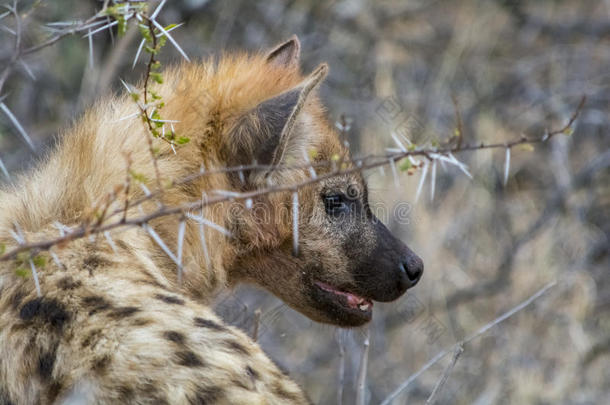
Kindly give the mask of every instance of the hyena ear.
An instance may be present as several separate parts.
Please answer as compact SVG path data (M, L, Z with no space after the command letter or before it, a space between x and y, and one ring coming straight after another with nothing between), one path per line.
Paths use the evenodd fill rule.
M292 136L295 123L305 104L309 95L327 75L329 67L325 64L321 64L302 82L294 88L261 103L245 114L239 119L227 140L227 157L231 165L248 165L254 161L261 165L276 166L285 161L285 157L291 155L301 156L300 145L306 143Z
M300 53L300 43L296 35L293 35L290 39L276 47L267 54L267 62L282 67L296 67L299 65Z

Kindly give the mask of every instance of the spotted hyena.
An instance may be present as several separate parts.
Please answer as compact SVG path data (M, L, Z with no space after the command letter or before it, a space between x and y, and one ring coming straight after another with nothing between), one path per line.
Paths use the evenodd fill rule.
M296 36L269 52L254 55L230 54L215 60L178 66L164 73L165 82L154 89L164 101L163 117L174 120L175 132L191 140L174 152L171 145L158 138L151 141L157 164L152 160L149 134L139 118L125 119L138 110L128 94L102 99L65 133L43 163L0 192L0 240L7 251L16 247L19 237L30 243L57 237L64 228L78 229L83 223L96 226L125 220L127 224L103 234L87 236L43 250L32 250L0 263L0 404L99 403L200 404L308 403L305 395L244 332L223 323L209 308L210 300L221 290L241 282L258 284L315 321L346 327L360 326L371 320L373 301L393 301L418 282L423 270L422 261L380 223L369 210L366 185L359 172L351 169L348 152L324 117L324 110L315 92L329 70L324 63L307 76L299 73L299 43ZM143 226L127 226L130 220L201 199L211 201L233 193L245 193L264 188L276 188L275 192L256 196L252 200L230 199L185 213L156 217ZM298 243L294 243L293 220L294 184L308 183L298 189ZM186 221L179 271L168 249L176 252L182 222ZM150 199L142 198L159 185L163 190ZM314 163L318 181L311 181L313 174L306 162ZM331 176L337 165L349 173ZM221 170L242 165L244 170Z

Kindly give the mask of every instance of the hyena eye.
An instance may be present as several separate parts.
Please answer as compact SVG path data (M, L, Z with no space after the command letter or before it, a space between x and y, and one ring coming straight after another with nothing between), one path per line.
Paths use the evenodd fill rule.
M326 213L330 215L335 215L340 214L349 210L349 207L346 200L346 196L343 194L334 194L328 195L323 196L323 199L325 207Z

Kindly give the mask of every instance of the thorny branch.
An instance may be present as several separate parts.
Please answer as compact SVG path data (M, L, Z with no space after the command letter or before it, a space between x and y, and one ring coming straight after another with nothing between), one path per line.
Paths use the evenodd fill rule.
M508 148L513 148L520 145L535 144L546 142L554 136L569 131L584 106L585 97L583 97L567 124L558 130L548 131L540 137L523 137L513 142L471 145L466 145L462 147L426 148L409 150L378 155L370 155L354 159L351 167L341 170L336 161L329 161L314 163L308 163L306 167L318 167L323 166L333 168L329 173L310 178L301 182L287 185L268 187L248 192L238 193L220 193L216 196L172 207L162 206L156 211L141 216L123 220L122 218L116 221L95 226L84 224L54 239L22 243L0 256L0 261L10 260L16 257L19 253L28 251L32 255L49 249L54 246L72 241L87 236L101 233L125 226L142 226L157 218L173 215L185 215L192 210L200 210L205 207L220 203L227 202L245 201L257 197L282 192L295 192L302 188L328 179L359 172L392 164L405 158L422 157L432 162L441 157L451 156L455 153L487 149ZM190 180L213 173L232 172L245 170L244 166L219 169L215 171L205 171L194 174ZM152 193L129 206L134 207L151 198ZM267 166L251 165L249 169L256 170ZM283 168L300 168L304 165L279 166ZM115 213L123 213L122 208ZM420 162L418 167L422 167L424 163Z

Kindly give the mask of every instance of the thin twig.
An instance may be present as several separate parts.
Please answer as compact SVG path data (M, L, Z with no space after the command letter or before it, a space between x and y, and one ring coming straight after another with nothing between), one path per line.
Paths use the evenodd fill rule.
M446 382L458 359L463 352L463 345L457 344L454 349L453 357L450 362L445 369L441 377L437 382L434 387L432 392L428 398L426 402L427 405L432 405L436 401L438 394Z
M388 405L410 385L414 380L448 354L454 351L456 347L463 346L473 340L484 334L490 329L512 316L529 305L557 284L557 281L551 281L527 299L487 324L477 330L477 331L461 341L446 349L440 352L429 361L421 368L404 381L401 385L386 397L381 403L381 405Z
M335 332L335 337L337 341L339 348L339 368L338 373L337 396L337 405L343 405L343 392L344 388L345 366L345 355L344 332L341 328L337 328Z
M368 361L370 345L370 330L368 325L364 331L365 338L364 336L363 349L360 363L360 367L358 377L356 400L356 405L365 405L366 395L366 381L368 366Z

